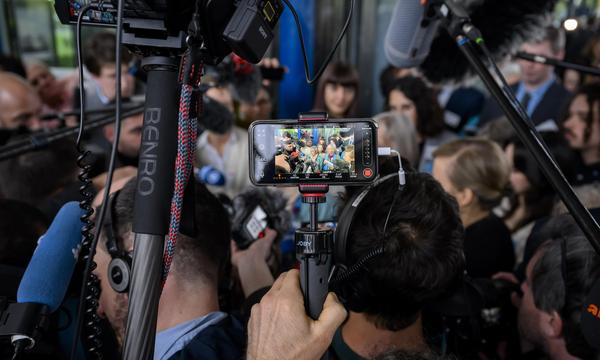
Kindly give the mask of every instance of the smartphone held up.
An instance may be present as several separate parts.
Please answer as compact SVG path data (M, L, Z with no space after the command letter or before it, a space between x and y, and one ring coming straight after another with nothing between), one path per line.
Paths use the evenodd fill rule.
M378 175L377 158L377 126L372 119L341 119L336 121L316 122L301 122L293 120L275 120L259 121L252 124L249 130L251 181L256 185L294 186L300 184L363 184L372 182Z

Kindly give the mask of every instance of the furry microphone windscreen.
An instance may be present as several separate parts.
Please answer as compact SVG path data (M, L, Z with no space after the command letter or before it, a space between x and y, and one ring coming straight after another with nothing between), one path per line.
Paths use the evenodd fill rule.
M211 98L205 95L203 97L203 112L200 114L198 119L201 126L205 129L218 134L225 134L231 129L234 123L234 116L230 110L226 106Z
M473 1L466 0L457 2L467 8L469 14L473 24L480 30L487 47L496 61L502 60L506 56L516 50L523 42L538 37L541 30L550 24L551 14L558 0L485 0ZM420 67L425 77L434 83L458 81L473 75L473 70L455 42L444 29L440 28L437 36L433 41L430 52Z
M284 196L281 191L261 187L259 188L251 188L236 196L233 200L233 206L235 213L232 223L234 227L246 218L250 212L254 211L255 207L260 205L267 215L269 222L268 226L277 231L279 240L289 229L291 217L290 213L286 210L287 200Z

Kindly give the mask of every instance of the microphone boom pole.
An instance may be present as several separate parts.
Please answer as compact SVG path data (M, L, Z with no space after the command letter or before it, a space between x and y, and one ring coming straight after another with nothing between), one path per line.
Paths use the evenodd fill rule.
M6 145L0 148L0 161L2 161L21 155L28 152L41 149L46 147L53 142L70 136L76 136L78 132L78 127L70 127L68 128L60 129L52 132L33 135L28 138L21 141ZM101 127L114 122L114 114L111 113L100 118L86 122L85 125L85 130L88 131ZM139 114L143 111L143 105L128 110L123 113L124 118Z
M596 76L600 76L600 69L596 68L573 63L551 58L545 56L523 52L517 52L515 55L516 58L528 61L542 64L547 65L554 66L565 69L569 69L577 71L586 74Z

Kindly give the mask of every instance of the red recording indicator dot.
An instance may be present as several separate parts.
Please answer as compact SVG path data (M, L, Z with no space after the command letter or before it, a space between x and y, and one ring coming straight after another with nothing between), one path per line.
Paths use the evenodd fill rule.
M368 178L372 177L373 173L373 171L369 168L365 168L363 171L363 176L367 178Z

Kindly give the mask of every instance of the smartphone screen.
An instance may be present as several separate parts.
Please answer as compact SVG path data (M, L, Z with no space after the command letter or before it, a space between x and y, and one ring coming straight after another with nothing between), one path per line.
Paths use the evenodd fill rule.
M278 121L261 121L253 123L249 130L250 143L251 181L257 185L294 185L302 183L339 184L369 183L377 177L377 136L375 123L369 119L353 119L316 123L301 123L292 120Z

